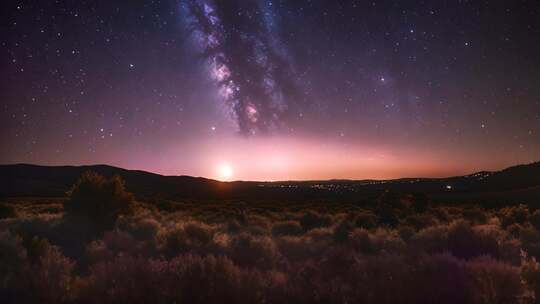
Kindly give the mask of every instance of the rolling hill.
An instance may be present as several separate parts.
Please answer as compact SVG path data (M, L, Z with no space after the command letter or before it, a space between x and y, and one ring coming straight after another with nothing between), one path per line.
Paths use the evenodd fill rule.
M393 180L337 180L315 181L257 182L244 181L232 182L221 182L205 178L186 176L165 176L144 171L130 170L104 165L78 166L44 166L25 164L0 165L0 197L19 197L24 196L41 197L64 196L82 173L90 170L106 176L119 175L125 180L128 190L143 198L190 199L283 199L355 198L362 194L370 194L388 189L406 192L423 192L436 197L452 197L459 198L492 196L525 199L540 199L540 162L510 167L500 171L491 172L485 171L463 176L444 178L408 178Z

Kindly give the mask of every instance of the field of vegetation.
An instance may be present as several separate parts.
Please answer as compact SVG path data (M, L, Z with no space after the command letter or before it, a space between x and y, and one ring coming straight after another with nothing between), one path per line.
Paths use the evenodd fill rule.
M540 294L540 232L540 211L524 204L485 209L475 204L432 203L425 195L387 192L361 203L343 203L323 201L299 202L272 201L270 197L259 201L195 201L137 200L126 191L120 177L106 178L87 172L65 198L30 198L4 199L0 205L0 302L8 303L281 303L535 303Z

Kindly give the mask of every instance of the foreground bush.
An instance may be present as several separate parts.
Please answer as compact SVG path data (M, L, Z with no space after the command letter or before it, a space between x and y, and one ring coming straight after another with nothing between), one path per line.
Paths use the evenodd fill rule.
M415 206L415 197L386 193L372 204L359 206L352 204L273 202L176 202L172 212L160 210L146 201L134 204L131 195L125 191L122 180L87 173L78 181L65 204L67 215L30 207L38 212L22 212L19 217L0 220L0 303L325 303L510 303L523 304L540 302L540 265L535 258L540 257L540 232L537 227L538 211L529 216L527 206L512 206L497 210L485 210L480 207L440 206ZM15 206L19 211L28 207Z
M69 200L65 202L64 209L68 215L88 217L95 222L105 227L110 227L120 215L128 213L131 209L134 202L133 195L125 190L124 182L120 177L116 176L108 178L93 172L85 172L73 187L69 194Z

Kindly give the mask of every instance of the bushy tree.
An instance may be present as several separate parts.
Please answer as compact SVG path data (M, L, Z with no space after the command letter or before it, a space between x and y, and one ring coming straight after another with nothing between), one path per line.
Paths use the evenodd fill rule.
M68 215L82 216L87 217L106 228L110 227L120 215L128 213L132 208L134 201L133 195L125 190L124 182L119 176L115 176L108 178L93 172L85 172L73 187L69 193L69 200L65 202L64 209Z

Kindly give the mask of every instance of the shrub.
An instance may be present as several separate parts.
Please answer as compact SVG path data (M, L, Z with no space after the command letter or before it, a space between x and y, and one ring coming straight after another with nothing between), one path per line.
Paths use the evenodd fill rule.
M105 232L102 239L107 249L116 254L122 254L141 255L143 250L143 242L138 241L130 234L126 232L118 230L113 231L109 231Z
M488 255L492 257L499 257L499 252L498 241L492 235L479 233L473 229L469 223L464 221L459 221L454 223L449 227L448 236L448 248L451 253L457 257L461 258L468 259L484 255Z
M528 220L529 216L529 211L526 205L521 204L517 206L507 207L500 210L501 226L506 227L515 223L520 224L524 224Z
M278 260L278 251L273 241L269 237L259 236L253 236L246 233L241 233L231 239L229 246L230 246L230 257L236 264L245 267L258 267L261 269L271 269Z
M263 302L265 286L265 282L262 275L256 271L251 272L242 269L234 265L231 260L225 257L213 257L215 256L202 257L190 255L178 256L167 264L166 273L171 278L177 278L160 285L166 286L172 299L167 302L190 303L259 303ZM203 295L200 291L204 291Z
M356 227L361 228L367 229L371 229L376 227L378 221L377 216L370 211L362 211L356 215L356 217L354 221Z
M334 229L333 237L335 242L344 242L348 240L349 238L350 233L352 232L354 228L353 226L347 218L343 219L338 223Z
M307 231L316 228L326 227L330 225L331 223L331 219L329 216L325 216L318 213L314 211L308 210L303 215L300 219L300 223L305 231Z
M212 227L201 222L191 221L178 226L167 234L166 239L166 248L170 256L174 256L183 253L190 252L202 254L210 249L210 247L213 243L213 239L215 232Z
M272 290L283 289L286 278L275 273L265 273L255 270L249 270L238 267L229 259L223 256L219 257L210 256L202 257L197 255L188 254L178 256L169 261L165 260L148 260L126 256L119 257L110 262L97 264L91 268L89 283L85 291L86 297L92 303L198 303L272 303L270 296L275 294Z
M390 227L394 227L399 223L399 218L402 214L405 206L402 202L401 197L398 193L391 191L385 191L378 199L377 203L376 212L379 218L381 223Z
M107 178L96 173L90 172L85 172L73 187L69 193L69 199L65 204L64 208L69 215L82 216L88 217L97 223L109 228L120 215L128 213L133 205L134 200L132 194L126 191L123 180L118 176Z
M0 231L0 299L6 303L16 303L17 298L20 298L20 294L23 283L22 275L27 266L27 257L25 248L22 245L21 239L7 231Z
M435 225L437 222L434 218L434 217L429 214L416 214L412 215L409 215L405 220L406 224L418 230Z
M413 201L412 202L412 207L414 211L420 213L425 212L430 204L430 200L428 196L423 193L414 193L412 197Z
M449 254L438 254L436 255L423 255L416 258L407 258L396 255L379 255L357 260L349 266L351 272L350 282L356 282L352 286L352 298L342 302L360 303L469 303L467 296L467 274L463 265L459 260Z
M315 242L325 242L330 243L333 239L334 232L332 228L330 227L327 227L323 228L316 228L309 231L304 236L308 237Z
M49 251L50 245L49 243L46 239L35 236L30 239L25 240L24 245L25 243L26 250L28 257L29 261L32 263L37 263L41 257L45 255L48 249Z
M469 289L467 272L462 262L453 256L448 254L437 254L433 255L424 255L417 259L412 261L414 269L399 278L404 282L402 297L406 300L397 298L396 303L402 302L413 303L470 303L468 295ZM401 263L411 263L411 261L404 261Z
M540 209L536 210L530 215L530 216L529 220L532 226L536 228L536 229L540 229Z
M524 280L533 293L533 299L537 301L534 302L537 303L540 299L540 264L534 259L526 259L522 264L521 273Z
M200 222L196 222L192 221L184 224L184 230L188 237L195 242L199 244L205 245L210 243L213 239L214 233L213 228L210 226Z
M292 221L287 221L279 222L273 225L272 230L272 234L275 236L296 235L300 235L304 232L303 231L302 227L298 222L290 220Z
M522 244L522 248L530 255L538 259L540 258L540 231L532 227L530 227L521 230L520 236L520 240Z
M263 230L268 230L270 229L272 225L270 219L266 217L259 215L251 215L246 217L246 225L249 226L253 227L257 227Z
M462 213L464 219L473 222L473 223L484 224L487 222L487 212L484 210L477 207L473 208L468 208L464 209Z
M56 246L47 245L44 250L37 263L32 266L28 274L31 296L36 298L39 302L48 303L58 303L67 301L70 297L70 291L72 279L72 273L74 266L74 262L64 256Z
M370 236L369 232L363 229L356 229L350 233L350 241L354 249L364 254L368 254L372 255L374 254L378 254L380 249L373 241Z
M8 218L17 217L17 213L15 208L11 205L2 203L0 203L0 219Z
M516 238L519 238L521 234L521 231L525 228L520 225L520 224L515 223L506 227L506 231Z
M300 262L310 259L316 258L323 250L325 246L324 246L322 242L310 242L311 240L305 237L290 236L286 236L277 239L276 242L277 247L282 256L286 258L291 261Z
M96 240L91 242L86 246L85 251L87 259L90 264L94 264L98 262L108 261L113 259L117 253L112 252L108 247L106 243L102 240Z
M151 217L147 214L144 214L145 217L139 216L136 218L127 217L117 222L117 227L120 229L128 232L134 237L138 240L154 240L157 235L161 229L161 224L155 219Z
M519 268L508 265L488 257L482 257L473 260L467 263L467 268L471 278L471 285L469 289L473 303L498 303L502 304L521 303L521 297L523 294L523 288L520 277Z
M411 240L411 244L414 248L428 253L443 252L448 251L448 227L445 225L438 226L434 226L423 229L416 233Z
M416 230L409 226L403 226L403 225L398 228L398 230L399 236L406 242L407 242L412 239L415 234Z

